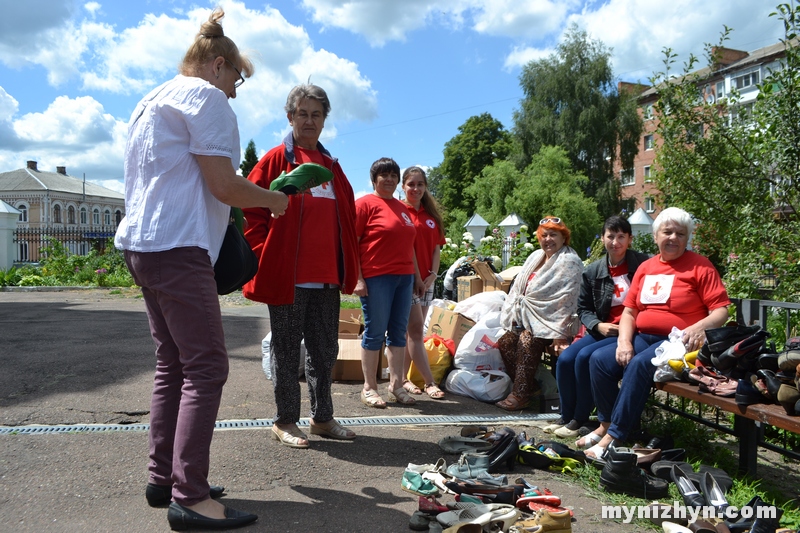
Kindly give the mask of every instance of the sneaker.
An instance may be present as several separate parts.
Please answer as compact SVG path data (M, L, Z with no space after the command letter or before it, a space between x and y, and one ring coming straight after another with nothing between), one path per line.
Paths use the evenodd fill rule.
M300 165L287 174L283 172L274 180L270 183L270 190L283 192L288 195L299 193L333 180L333 174L330 170L323 166L315 163L305 163Z
M420 473L406 469L403 474L401 485L401 489L407 492L420 496L438 496L440 493L439 489L429 480L423 479Z

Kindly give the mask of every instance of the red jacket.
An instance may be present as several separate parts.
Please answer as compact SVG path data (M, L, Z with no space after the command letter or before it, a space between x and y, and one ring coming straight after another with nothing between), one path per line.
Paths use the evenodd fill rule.
M295 280L297 252L300 240L299 230L301 221L303 194L289 195L289 204L285 214L274 220L269 210L264 208L248 208L243 210L247 221L245 235L259 260L259 267L256 276L243 287L243 294L246 298L271 305L286 305L294 303ZM355 230L355 210L353 190L340 165L319 142L318 149L323 155L334 176L333 181L336 200L342 250L342 264L338 265L341 293L352 294L358 278L358 246ZM248 180L268 190L271 182L284 171L289 172L298 166L295 158L292 133L288 133L282 144L269 151L249 173Z

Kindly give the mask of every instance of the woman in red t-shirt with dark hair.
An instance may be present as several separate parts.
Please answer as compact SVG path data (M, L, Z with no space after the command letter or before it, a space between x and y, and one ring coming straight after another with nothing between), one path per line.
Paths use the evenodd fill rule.
M412 359L424 382L424 390L432 399L441 399L445 394L439 389L431 371L423 339L424 318L432 300L434 287L440 263L440 246L445 243L442 219L435 200L428 190L426 174L419 166L408 167L403 173L402 184L406 204L417 232L414 247L419 273L425 287L425 291L421 298L414 295L408 322L407 339L404 361L404 376L408 376ZM403 388L413 394L421 394L422 390L409 379L404 379Z
M354 291L361 299L365 328L363 335L361 359L365 381L360 400L370 407L385 408L386 404L377 391L377 374L380 349L385 342L390 376L388 392L388 399L406 405L412 405L416 402L403 387L403 360L406 343L406 334L412 294L423 294L423 283L417 271L414 249L416 229L405 205L393 196L400 179L399 165L392 158L381 158L373 163L369 173L375 192L356 200L356 234L359 240L360 266L358 281Z

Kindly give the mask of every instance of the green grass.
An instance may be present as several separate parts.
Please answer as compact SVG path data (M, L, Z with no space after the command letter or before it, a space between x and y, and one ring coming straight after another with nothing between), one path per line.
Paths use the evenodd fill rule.
M741 507L747 503L757 494L765 501L782 509L784 513L780 523L781 527L800 528L800 509L796 500L796 487L780 487L776 480L767 478L758 480L737 475L738 459L730 447L735 444L734 438L653 406L649 406L645 413L644 428L650 435L670 435L674 438L675 447L687 449L686 462L692 464L696 472L699 465L703 464L723 469L731 475L734 484L726 497L730 504ZM607 492L601 488L599 482L600 470L590 465L586 465L575 472L575 482L584 487L587 493L608 505L645 506L652 502L627 495ZM671 504L675 501L682 502L682 498L676 486L670 483L670 496L661 503ZM634 522L640 527L653 531L663 530L647 520L635 518ZM791 471L796 471L796 461L784 457L784 463L790 463ZM573 441L565 441L565 444L572 446Z

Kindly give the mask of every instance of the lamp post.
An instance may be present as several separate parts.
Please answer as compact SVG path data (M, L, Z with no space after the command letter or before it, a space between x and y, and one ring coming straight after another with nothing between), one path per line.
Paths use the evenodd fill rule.
M476 243L485 235L486 230L489 226L488 222L479 215L476 212L466 223L464 227L467 232L471 233Z
M512 213L497 225L504 233L505 237L503 249L503 255L502 260L504 266L508 264L510 258L509 257L510 248L513 244L513 240L511 237L511 233L519 234L520 227L527 224L515 213Z
M628 219L628 221L631 225L633 236L636 236L640 234L648 234L652 232L653 218L642 208L638 208Z

